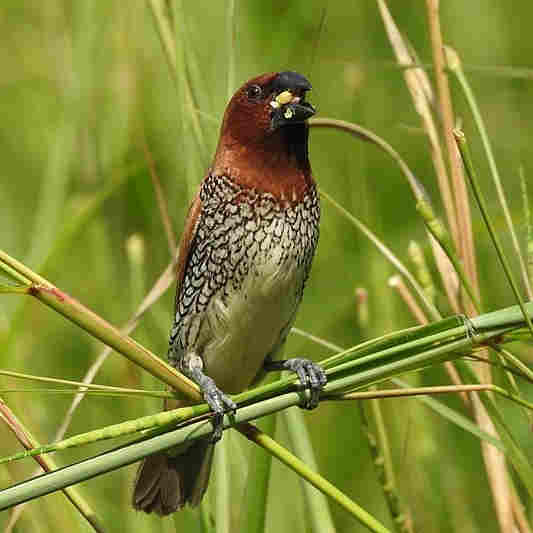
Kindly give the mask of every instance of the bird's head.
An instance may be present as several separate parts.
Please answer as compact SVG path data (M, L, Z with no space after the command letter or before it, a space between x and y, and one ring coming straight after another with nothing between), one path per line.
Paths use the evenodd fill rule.
M221 134L231 136L244 144L251 143L260 143L283 128L289 127L303 123L315 113L314 107L305 100L307 91L311 90L311 85L305 77L295 72L288 71L284 72L264 74L248 81L235 93L227 107L222 128Z
M229 138L243 145L268 143L272 136L280 136L288 138L301 136L307 131L306 120L315 114L315 109L306 99L306 93L311 89L311 85L305 77L298 73L290 71L263 74L248 81L236 92L227 106L221 131L221 138Z
M312 88L309 82L303 75L290 71L263 74L248 81L234 94L226 109L221 129L219 142L213 168L215 173L228 174L254 184L260 180L274 182L293 173L311 175L308 159L308 119L315 114L315 109L306 99L306 93Z

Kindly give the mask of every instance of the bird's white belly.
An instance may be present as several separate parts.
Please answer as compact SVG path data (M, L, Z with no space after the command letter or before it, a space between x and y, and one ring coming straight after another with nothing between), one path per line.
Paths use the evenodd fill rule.
M304 278L303 268L296 266L294 261L279 261L280 256L271 250L267 257L250 270L237 291L232 292L223 300L222 291L211 299L202 329L207 341L202 354L206 373L213 378L220 389L228 393L238 393L249 386L260 370L266 357L274 354L281 346L293 321L301 297Z

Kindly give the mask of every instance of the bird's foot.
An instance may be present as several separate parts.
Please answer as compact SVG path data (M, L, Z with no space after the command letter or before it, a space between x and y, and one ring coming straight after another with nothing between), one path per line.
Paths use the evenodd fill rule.
M223 425L224 413L229 412L235 414L237 406L230 397L222 392L216 385L213 379L205 375L205 378L200 386L205 400L213 412L212 422L213 430L210 439L213 444L219 441L222 436L223 430Z
M310 390L309 395L301 405L306 409L314 409L318 404L321 391L327 382L327 377L323 369L315 363L307 359L301 358L292 358L287 360L275 361L270 361L265 364L265 370L290 370L296 373L300 381L302 388Z
M197 354L188 354L183 360L181 365L183 370L199 387L202 393L204 399L211 409L213 413L212 421L213 429L210 439L213 444L220 440L224 429L223 424L224 414L227 412L235 413L237 408L232 399L218 388L214 380L203 372L203 361Z

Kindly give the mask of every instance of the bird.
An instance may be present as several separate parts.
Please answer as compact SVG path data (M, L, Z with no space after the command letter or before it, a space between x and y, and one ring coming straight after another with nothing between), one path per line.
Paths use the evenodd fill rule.
M175 314L170 333L168 356L169 363L195 382L212 411L213 434L145 458L138 469L132 500L134 509L166 516L188 505L195 506L201 501L209 481L214 445L222 436L224 414L237 408L229 395L241 392L255 383L268 371L285 369L296 373L302 389L310 389L301 406L310 409L318 405L320 392L327 382L326 374L320 366L305 358L278 360L296 315L309 274L319 237L320 203L308 156L309 119L317 111L305 98L312 85L302 74L292 71L266 73L249 80L234 94L226 108L213 161L189 209L178 251Z

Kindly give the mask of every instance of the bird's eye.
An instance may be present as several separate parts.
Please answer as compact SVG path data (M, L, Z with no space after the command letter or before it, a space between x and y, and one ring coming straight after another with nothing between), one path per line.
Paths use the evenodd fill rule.
M255 84L248 87L247 92L248 99L253 100L258 100L262 95L262 90L260 86Z

